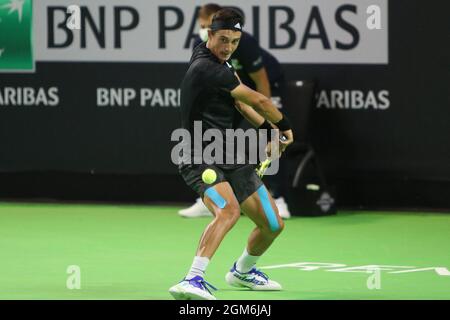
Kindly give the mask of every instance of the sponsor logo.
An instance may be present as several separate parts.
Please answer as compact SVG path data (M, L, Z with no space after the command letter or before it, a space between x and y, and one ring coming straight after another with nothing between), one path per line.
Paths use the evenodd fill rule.
M33 51L32 20L32 0L0 0L0 72L30 72L34 71L35 65Z
M233 67L235 70L239 70L243 69L243 68L238 59L231 59L231 64L232 62Z
M149 107L153 108L156 107L167 108L171 107L176 108L180 106L180 89L170 88L141 88L137 89L133 88L109 88L99 87L96 91L97 103L96 101L97 107L132 107L136 106L141 107Z
M37 59L42 61L110 61L173 62L187 62L192 52L191 43L197 36L198 29L196 13L199 7L182 0L171 1L169 6L163 1L135 0L125 6L121 0L79 0L75 9L69 1L53 0L40 0L35 15L38 30L42 30L37 35ZM388 0L282 0L275 3L250 0L244 3L233 0L224 0L221 4L225 6L234 6L246 14L246 25L243 30L253 34L263 48L267 49L283 63L333 63L356 64L388 64Z
M24 106L58 106L60 101L59 96L59 91L58 87L52 87L48 88L40 87L36 88L32 87L4 87L0 89L0 106L7 106L11 107Z
M390 106L389 90L383 90L378 91L370 90L366 91L358 90L321 90L316 98L316 107L320 109L332 109L355 110L387 110Z
M334 199L326 192L324 192L316 203L320 207L323 212L327 212L332 207L330 206L334 203Z
M263 60L261 55L260 57L255 60L252 64L254 65L252 66L257 66L263 63Z

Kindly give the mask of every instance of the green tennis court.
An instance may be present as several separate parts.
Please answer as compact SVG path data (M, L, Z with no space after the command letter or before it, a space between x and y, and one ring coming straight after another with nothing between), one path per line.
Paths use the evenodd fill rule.
M168 288L183 278L190 266L200 235L210 218L184 219L177 216L178 206L22 203L0 202L0 299L171 299ZM337 216L316 218L297 217L286 221L285 231L260 261L259 266L269 267L262 270L285 287L282 292L253 292L228 286L224 279L225 274L242 251L248 234L253 227L249 219L243 216L225 239L208 268L206 279L220 290L215 293L217 299L301 299L450 299L450 215L435 213L341 211ZM81 289L69 289L77 280Z

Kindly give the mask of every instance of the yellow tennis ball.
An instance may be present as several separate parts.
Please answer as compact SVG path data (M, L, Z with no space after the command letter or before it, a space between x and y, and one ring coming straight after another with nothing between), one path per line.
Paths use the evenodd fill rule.
M207 184L211 184L215 182L217 178L217 176L216 172L212 169L206 169L202 174L202 180Z

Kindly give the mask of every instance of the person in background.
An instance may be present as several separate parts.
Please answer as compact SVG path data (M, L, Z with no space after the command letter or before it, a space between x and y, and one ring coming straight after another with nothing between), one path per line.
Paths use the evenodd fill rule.
M243 84L271 99L274 104L281 110L283 107L282 90L285 82L283 70L277 59L268 52L260 47L256 39L248 33L243 31L238 48L232 55L230 59L232 65ZM264 179L269 191L275 200L276 205L282 218L287 219L291 217L284 195L287 193L285 172L283 168L283 159L280 159L280 170L276 175L266 176ZM194 48L200 44L208 40L208 31L215 13L223 8L218 4L210 3L201 7L198 14L199 36L194 42ZM201 198L197 198L195 203L188 208L179 211L179 215L183 217L190 218L209 216L213 215L204 204ZM237 126L245 130L252 127L250 123L239 114L236 118Z

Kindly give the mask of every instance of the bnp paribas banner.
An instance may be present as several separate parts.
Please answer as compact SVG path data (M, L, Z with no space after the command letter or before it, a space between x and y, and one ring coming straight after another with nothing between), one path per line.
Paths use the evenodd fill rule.
M192 39L198 34L196 19L197 11L201 5L212 1L174 0L39 0L34 3L36 54L37 61L101 61L142 62L184 62L190 59ZM220 5L236 7L244 13L246 22L244 29L255 36L263 47L267 49L283 63L388 64L388 0L246 0L221 0ZM24 1L5 1L16 7Z
M33 33L32 24L33 26L33 19L32 0L0 0L0 71L21 72L30 72L34 70Z

